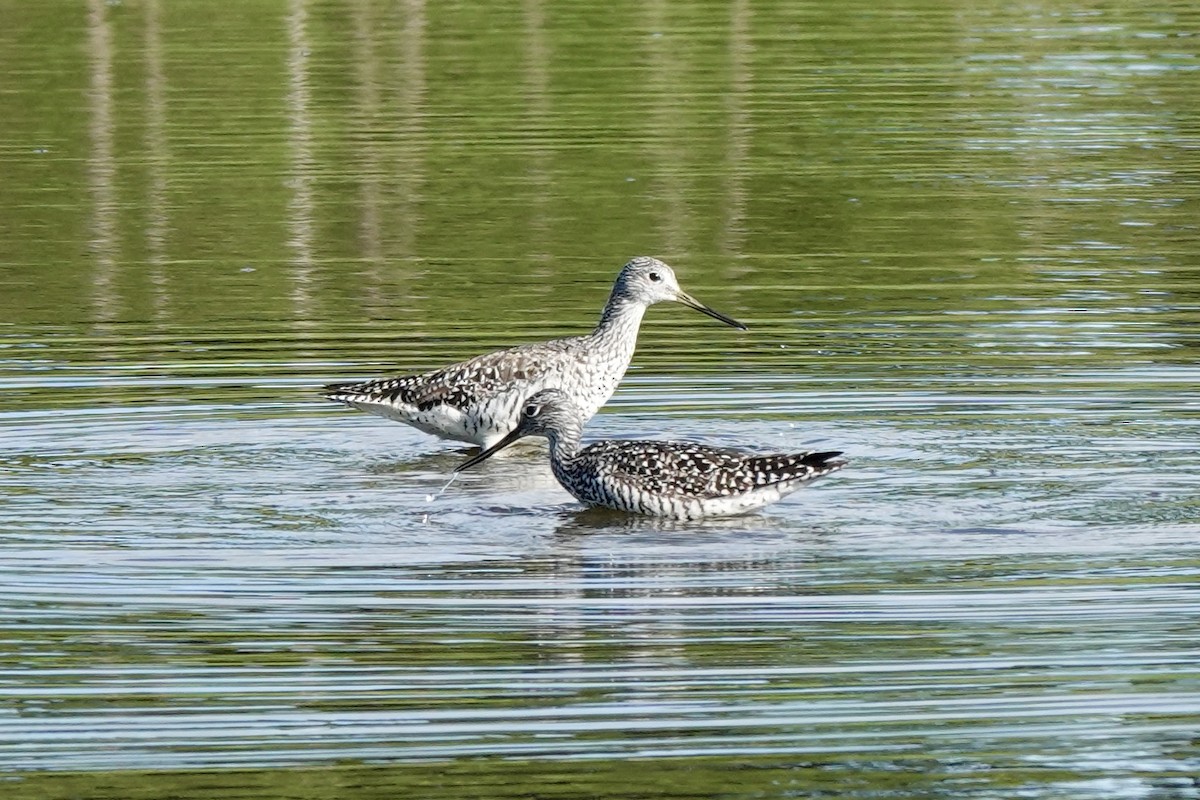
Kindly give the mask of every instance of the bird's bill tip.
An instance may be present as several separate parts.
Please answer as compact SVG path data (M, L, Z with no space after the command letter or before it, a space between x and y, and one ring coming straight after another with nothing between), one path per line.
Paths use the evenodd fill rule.
M497 443L488 448L481 449L481 452L472 457L455 467L453 471L458 473L470 468L480 463L511 444L523 436L519 431L514 429Z
M739 329L744 331L749 329L744 323L727 316L701 303L693 297L685 292L679 291L677 298L678 302L713 318L731 327Z

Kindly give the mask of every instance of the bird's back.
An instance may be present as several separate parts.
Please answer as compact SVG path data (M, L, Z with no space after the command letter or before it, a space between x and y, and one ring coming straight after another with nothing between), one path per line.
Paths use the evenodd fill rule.
M585 447L561 469L560 482L578 498L588 503L659 516L692 517L738 513L766 505L809 482L843 467L846 462L836 460L839 452L756 455L689 442L606 440Z
M523 400L544 388L555 387L574 394L592 415L607 400L620 377L590 376L584 337L572 337L521 345L489 353L421 374L325 386L326 397L374 414L404 422L434 435L488 446L515 427Z

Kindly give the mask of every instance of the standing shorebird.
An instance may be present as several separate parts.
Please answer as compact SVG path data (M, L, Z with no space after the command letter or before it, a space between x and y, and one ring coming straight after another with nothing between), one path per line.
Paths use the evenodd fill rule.
M836 458L841 451L757 455L690 442L603 440L580 449L580 439L588 414L561 390L547 388L525 402L520 422L511 433L456 468L455 473L469 468L524 436L542 436L549 440L552 471L560 484L577 499L590 505L658 517L690 519L738 514L759 509L846 465L847 461Z
M324 388L325 397L359 409L402 422L439 437L491 447L516 428L524 400L544 388L559 388L571 394L585 422L608 400L621 380L631 360L644 311L650 306L665 301L679 302L743 331L747 326L698 302L681 289L671 268L654 257L634 257L621 269L596 327L590 334L522 345L492 352L427 373L355 383L331 384Z

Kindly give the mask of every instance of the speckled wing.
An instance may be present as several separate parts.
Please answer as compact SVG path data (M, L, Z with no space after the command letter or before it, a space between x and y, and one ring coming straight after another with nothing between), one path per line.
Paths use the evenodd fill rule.
M756 487L811 480L841 469L848 462L837 458L842 455L842 451L824 451L789 454L777 454L747 457L743 460L741 474L745 476L745 483Z
M334 399L369 399L373 402L410 405L419 411L426 411L440 405L447 405L460 409L467 409L483 401L500 391L535 380L558 367L565 368L567 362L576 360L573 350L564 339L511 348L486 354L427 373L374 380L356 384L338 384L325 387L327 395Z
M836 452L787 454L756 456L732 450L681 442L608 440L585 448L580 455L595 464L598 473L608 480L634 486L641 491L659 495L671 495L708 499L742 494L757 488L800 480L810 480L841 468L844 463L830 460L841 454Z

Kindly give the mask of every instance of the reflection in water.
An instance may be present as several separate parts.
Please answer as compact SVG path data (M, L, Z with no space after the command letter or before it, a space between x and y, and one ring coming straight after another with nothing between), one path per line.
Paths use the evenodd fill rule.
M308 74L311 49L307 34L308 14L308 0L289 0L286 23L288 38L287 76L288 80L287 105L289 128L288 140L291 159L291 173L289 184L292 191L288 206L289 246L293 252L291 276L294 313L299 320L311 318L312 273L314 264L313 245L314 212L313 177L316 167L314 153L310 87Z
M355 41L360 43L354 54L359 83L356 89L354 151L361 159L361 168L356 170L362 259L367 263L363 280L358 281L364 307L411 310L411 294L404 288L415 276L415 265L423 255L420 248L425 158L428 137L425 102L426 84L426 10L424 0L408 0L387 6L384 12L368 0L356 0L352 8ZM395 63L394 74L388 67Z
M1 147L0 344L0 771L20 771L3 798L316 796L322 786L368 786L376 796L613 797L866 797L1191 798L1196 773L1198 520L1195 325L1197 222L1183 198L1198 173L1186 123L1196 116L1179 22L1128 0L1070 15L994 3L983 16L934 0L878 2L609 5L584 14L544 0L501 6L409 0L247 4L215 17L205 3L86 3L86 28L59 25L57 4L22 4L37 25L0 27L1 123L13 142L58 140L35 160ZM556 292L530 300L525 274L497 274L496 261L580 251L581 233L602 252L662 235L690 256L698 294L717 302L720 258L748 267L737 284L757 324L736 342L667 312L650 321L633 370L588 436L648 435L760 448L847 446L856 465L844 478L751 516L684 524L584 509L553 481L543 446L503 453L437 494L468 453L397 424L342 413L310 396L323 376L377 372L358 359L397 358L430 368L509 342L545 340L588 308L600 277L547 261ZM277 262L282 246L291 276L236 271L243 252ZM610 145L645 184L611 192ZM369 311L399 304L425 323L382 325ZM151 284L118 259L145 239ZM52 112L62 98L85 102L86 115ZM146 163L148 190L122 187ZM235 224L248 207L265 211L259 225ZM622 215L590 215L620 195ZM828 272L800 263L817 252Z
M425 167L424 154L429 133L426 123L426 0L405 0L396 7L402 17L397 39L399 63L394 85L398 132L395 171L387 177L394 184L393 195L397 206L388 225L393 232L392 250L401 259L409 259L423 255L418 244L421 225Z
M383 165L378 130L381 123L381 65L375 39L377 23L372 0L353 0L350 14L353 27L354 63L356 74L355 96L356 132L353 154L360 167L359 220L362 257L366 262L368 272L376 277L365 283L368 303L377 307L384 299L380 291L378 271L384 262L381 225Z
M161 320L167 317L170 295L170 285L165 271L167 258L166 243L169 224L168 203L168 176L170 157L167 136L167 117L166 80L163 61L161 18L161 0L145 0L144 48L146 63L145 89L147 101L145 138L149 176L149 187L146 200L148 221L145 233L148 255L150 281L153 288L152 308L154 317Z
M750 144L752 136L751 118L747 105L752 86L751 60L753 53L753 44L750 35L752 11L749 0L731 0L730 7L729 43L730 78L726 101L728 108L728 132L724 218L719 248L724 257L740 255L744 249L744 222L748 203L746 182ZM730 281L748 270L730 265L722 272Z
M517 496L524 492L540 492L539 498L551 502L560 501L566 505L577 506L577 502L559 485L550 468L547 447L542 443L521 447L509 447L489 458L487 468L481 465L463 473L464 477L458 484L458 491L472 495L466 502L475 502L475 498L486 494L495 497L507 496L518 502ZM463 463L467 458L478 454L478 449L456 451L454 461L445 465L451 470Z
M769 532L780 529L780 523L770 516L758 513L737 517L721 517L704 520L700 523L630 514L603 508L587 508L566 510L559 515L560 523L554 532L564 540L577 535L594 536L598 534L618 536L620 541L632 541L627 537L645 534L651 536L681 534L674 544L691 550L706 539L718 538L736 550L739 546L737 537L726 539L723 535L729 533L751 537L755 534ZM662 539L662 543L671 544L670 539Z
M118 316L118 299L116 286L117 244L116 164L114 146L113 52L111 25L106 0L89 0L87 22L90 83L88 94L89 118L89 143L88 174L92 205L92 232L90 244L94 262L92 274L92 299L95 318L99 321L112 321Z
M685 90L684 61L679 55L679 47L669 21L670 3L666 0L649 0L646 4L649 64L644 102L650 107L647 114L649 125L645 133L650 162L656 167L652 183L648 190L653 192L655 208L661 209L661 254L680 254L688 252L692 244L688 239L689 210L685 177L687 173L685 155L688 149L680 143L686 137L681 132L685 105L680 96Z
M430 452L416 450L412 451L397 450L374 455L364 468L371 475L403 474L415 472L450 477L455 467L477 452L478 448L464 446L460 448L447 449Z
M549 280L554 278L553 255L549 238L550 224L549 215L554 194L553 190L550 152L544 141L547 121L553 117L550 99L550 56L546 29L545 0L523 0L524 27L523 31L525 74L524 96L525 104L526 130L533 141L523 149L529 164L527 172L533 188L532 197L529 250L529 257L539 266L536 274Z

